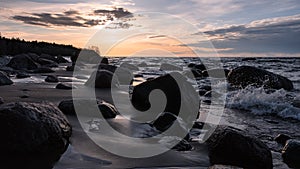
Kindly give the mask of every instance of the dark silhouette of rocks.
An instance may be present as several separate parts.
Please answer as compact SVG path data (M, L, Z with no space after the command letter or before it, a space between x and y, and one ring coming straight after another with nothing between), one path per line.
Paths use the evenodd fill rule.
M5 72L0 71L0 86L6 85L10 85L14 83L10 80L10 79Z
M57 107L53 105L45 103L41 104L35 103L28 103L21 102L17 103L2 104L0 107L0 115L1 119L0 128L2 136L0 142L0 149L2 154L0 160L1 164L1 168L31 168L36 169L41 168L48 169L52 168L54 164L66 150L69 144L69 139L71 135L71 127L67 119Z
M273 89L280 89L282 88L286 90L292 90L293 88L293 83L288 79L280 75L278 75L268 71L254 67L248 66L242 66L231 70L231 71L228 75L228 81L231 85L244 88L250 85L257 87L259 87L263 86L264 88Z
M232 127L226 126L218 126L214 132L207 141L209 149L209 155L210 161L212 165L216 164L220 164L236 166L246 168L257 168L272 169L273 167L271 150L270 152L269 148L263 142L254 137L248 135L244 132L242 130L236 129Z

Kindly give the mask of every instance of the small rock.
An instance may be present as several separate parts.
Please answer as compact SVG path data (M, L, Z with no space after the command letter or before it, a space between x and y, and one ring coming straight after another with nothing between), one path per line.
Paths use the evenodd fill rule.
M51 73L56 72L52 69L47 67L39 67L39 68L32 70L31 70L28 72L35 73Z
M23 95L21 96L19 97L21 98L29 98L29 95Z
M288 140L282 151L282 157L284 162L291 168L299 169L300 167L300 141L298 140L290 139L292 140Z
M72 86L68 84L62 83L60 83L56 85L56 89L58 89L71 90L72 88Z
M97 108L95 109L99 109L102 114L104 118L115 118L118 113L119 115L119 113L116 108L112 105L104 101L101 101L97 100ZM64 114L71 115L76 115L76 112L74 106L74 101L72 100L65 100L60 102L58 107ZM92 109L90 105L95 106L92 100L76 100L76 105L80 105L77 107L84 108L84 112L88 112L86 113L93 111L93 107ZM87 110L90 109L91 109L91 111ZM79 111L81 111L80 109ZM97 113L96 111L95 113Z
M59 78L58 80L57 76L53 75L48 75L45 80L45 82L54 83L55 83L59 82Z
M147 67L148 66L147 63L143 62L139 64L138 63L138 67Z
M130 64L126 62L123 62L120 66L120 67L128 69L134 71L138 71L139 69L137 66Z
M1 96L0 98L0 104L3 104L4 102L3 98Z
M70 65L72 66L67 66L66 69L66 71L74 71L75 67L75 65Z
M278 143L284 146L286 143L286 141L291 140L289 139L293 139L289 136L284 134L278 134L280 135L276 136L274 140Z
M160 70L171 71L182 71L183 69L182 68L175 65L170 64L166 63L162 63L160 67Z
M7 74L1 71L0 72L0 86L6 85L10 85L13 84L13 80L12 82L11 80L7 75Z
M109 64L108 58L103 57L100 63L103 64Z
M31 75L21 72L23 73L18 73L16 76L16 78L21 79L25 78L29 78L30 76Z
M136 78L140 78L145 77L141 74L137 74L133 76Z

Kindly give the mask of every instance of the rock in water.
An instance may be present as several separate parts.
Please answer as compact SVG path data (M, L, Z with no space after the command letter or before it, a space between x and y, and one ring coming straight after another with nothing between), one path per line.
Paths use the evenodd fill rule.
M134 71L138 71L139 69L137 66L130 64L126 62L125 62L121 64L120 67L128 69Z
M57 76L52 75L48 75L45 80L45 82L54 83L55 83L59 82L59 78L58 80Z
M108 58L104 58L106 57L102 58L100 64L109 64Z
M119 113L116 108L112 105L104 101L101 101L97 100L97 109L99 109L102 114L104 118L108 119L109 118L115 118L118 113L119 115ZM58 107L64 114L71 115L75 115L76 113L74 106L73 100L65 100L61 102L60 103ZM92 107L86 105L93 105L95 106L91 100L76 100L76 105L81 105L78 107L82 108L86 108L84 112L88 112L84 115L88 115L88 113L96 113L97 115L97 112L89 112L89 108L91 108ZM81 111L80 109L79 111ZM93 111L92 109L91 111Z
M18 73L16 76L16 78L21 79L30 77L30 75L26 73L22 72Z
M271 151L269 149L263 142L253 137L246 135L243 131L227 126L218 126L207 142L209 149L209 156L211 164L220 164L237 166L245 168L249 168L272 169L273 167Z
M117 80L113 80L113 73L109 71L105 70L100 70L93 72L89 79L88 80L85 84L86 86L98 88L107 88L116 87L118 86L118 82Z
M280 134L274 138L275 141L280 144L284 146L289 139L291 139L291 137L287 135L283 134Z
M298 140L290 139L292 140L288 140L282 151L282 157L284 162L291 168L299 169L300 167L300 141Z
M38 64L33 61L29 56L24 54L19 54L21 55L17 55L13 57L7 65L9 67L13 68L17 70L31 70L36 69L38 68Z
M166 98L166 104L164 112L169 112L178 115L180 110L184 111L184 114L188 114L192 116L196 112L198 112L199 108L199 98L198 94L193 87L187 80L187 79L177 72L174 72L169 74L147 81L136 86L133 89L131 102L135 108L141 111L147 111L150 107L152 108L150 103L149 96L152 91L157 89L161 91L165 94ZM155 103L160 104L153 107L159 106L163 102L162 97L159 98L153 98L153 105L155 101ZM162 112L160 112L154 112L158 114Z
M14 83L10 80L10 78L6 75L7 74L1 71L0 72L0 86L6 85L10 85Z
M0 149L2 154L0 160L1 164L1 168L9 168L18 169L28 168L39 169L37 168L49 169L53 167L53 165L65 151L68 146L71 133L71 127L65 116L64 116L60 110L53 105L49 104L25 103L22 102L18 103L14 103L4 104L0 106L0 129L2 136L0 140Z
M170 64L166 63L162 63L160 67L160 70L170 71L171 70L178 71L182 71L183 69L182 68L175 65Z
M72 89L72 86L68 84L62 83L60 83L56 85L56 89L70 90Z
M3 104L4 102L3 98L1 96L0 98L0 104Z
M280 89L282 88L286 90L292 90L293 88L293 83L288 79L282 76L269 72L265 70L254 67L248 66L242 66L232 70L228 75L228 82L232 84L234 86L245 88L249 85L253 85L257 87L259 87L264 86L265 88L276 89Z

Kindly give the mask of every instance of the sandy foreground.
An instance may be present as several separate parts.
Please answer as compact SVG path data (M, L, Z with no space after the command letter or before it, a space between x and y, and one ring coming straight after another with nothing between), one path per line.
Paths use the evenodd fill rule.
M68 116L68 118L73 127L73 134L71 140L71 145L54 168L57 169L80 169L113 168L159 168L163 167L170 168L207 168L209 165L209 160L207 151L205 146L198 143L192 143L194 150L187 152L179 152L171 150L165 153L153 157L145 158L126 158L115 155L104 150L92 141L83 130L76 117L74 116ZM44 83L18 83L8 86L1 86L1 97L4 99L5 103L18 101L25 102L50 102L56 105L58 105L60 101L70 99L72 98L72 90L65 90L55 89L56 84L42 82ZM111 120L110 124L126 133L131 133L134 129L140 127L136 124L133 124L123 119L117 119L119 118ZM97 98L102 99L108 102L112 102L110 94L110 90L104 89L96 91ZM105 139L108 141L114 141L115 138L104 137L101 139ZM62 72L57 72L54 74L62 75ZM66 76L70 76L71 74L67 72ZM27 96L27 98L20 98L23 96ZM76 91L80 89L72 89ZM66 82L69 80L63 80ZM99 136L100 140L101 136Z

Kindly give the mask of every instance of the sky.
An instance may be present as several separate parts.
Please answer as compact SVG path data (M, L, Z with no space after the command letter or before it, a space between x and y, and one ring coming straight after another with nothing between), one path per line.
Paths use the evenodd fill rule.
M63 44L70 44L77 47L85 48L98 47L101 54L107 56L133 56L137 55L152 56L260 56L300 56L300 0L254 0L250 1L244 0L92 0L88 1L82 0L0 0L0 31L2 36L9 37L18 37L22 39L52 42Z

